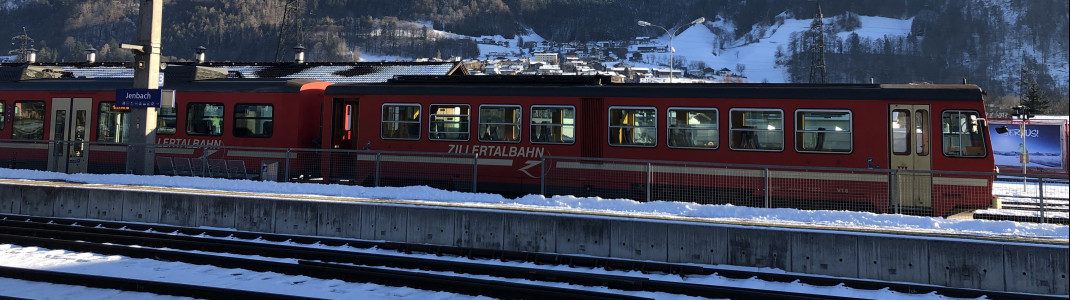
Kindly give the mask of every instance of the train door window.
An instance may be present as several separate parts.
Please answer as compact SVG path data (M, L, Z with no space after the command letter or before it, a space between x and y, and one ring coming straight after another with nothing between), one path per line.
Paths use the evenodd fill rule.
M224 105L220 103L191 103L187 105L186 133L189 135L197 135L218 136L222 135L222 128L224 116Z
M461 104L430 104L429 135L429 140L454 141L467 141L470 137L470 106Z
M987 150L984 140L983 134L985 131L980 121L980 115L975 111L944 111L942 114L941 127L942 125L942 142L944 155L951 157L983 157L987 154Z
M909 110L901 110L897 109L892 111L891 125L892 133L892 150L894 154L903 155L909 154L910 136L908 133L910 129L914 127L911 123L911 118Z
M479 106L478 140L482 142L519 142L521 133L520 131L521 123L521 107L517 105L483 105Z
M656 109L651 107L610 107L609 112L609 144L615 146L632 146L651 147L656 146L657 140L657 122Z
M115 106L115 102L100 102L98 105L98 124L97 141L121 143L126 142L126 135L129 128L129 123L128 119L130 108Z
M796 129L795 149L799 152L844 153L852 152L853 143L852 128L852 115L850 111L842 110L797 110L795 119Z
M233 133L234 137L251 138L270 138L273 134L273 105L269 104L236 104L235 107Z
M4 130L6 123L6 112L5 110L6 106L6 102L4 101L0 101L0 130Z
M926 143L929 132L928 126L929 122L929 116L927 110L916 110L914 116L914 135L913 139L915 142L916 154L924 156L929 154L929 145Z
M672 148L683 148L716 149L718 146L718 110L713 108L669 108L667 116L668 146Z
M177 115L176 108L172 107L167 108L161 108L157 109L157 135L174 135L177 131Z
M382 109L381 130L381 138L386 139L411 140L419 140L421 124L420 113L421 108L419 104L384 104Z
M44 101L15 101L13 109L12 128L13 128L12 139L43 140L44 134L45 103Z
M783 133L784 120L783 111L778 109L730 109L730 148L734 150L779 151L784 150L784 131Z
M575 107L571 106L548 106L536 105L531 107L530 130L532 143L552 144L571 144L575 143L575 128L576 124L575 113Z

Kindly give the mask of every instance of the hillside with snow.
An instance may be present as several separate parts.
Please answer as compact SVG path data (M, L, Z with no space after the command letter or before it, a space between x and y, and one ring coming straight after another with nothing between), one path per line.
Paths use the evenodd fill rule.
M207 46L209 61L279 61L295 43L306 47L306 61L358 61L437 59L485 60L498 57L513 58L532 57L534 52L553 52L564 56L578 45L609 44L592 59L582 57L584 70L601 70L624 63L636 68L669 68L667 45L672 35L674 71L733 74L733 81L759 82L902 83L911 82L960 83L964 80L981 86L1003 108L1021 93L1022 68L1029 70L1048 98L1062 104L1047 113L1065 113L1070 80L1067 51L1070 46L1070 3L1064 0L974 0L889 2L877 0L829 1L813 2L788 0L736 1L678 0L669 2L640 0L497 0L439 1L432 4L422 0L364 1L306 1L293 12L303 17L286 19L285 0L231 0L220 5L194 0L174 0L165 2L163 51L166 61L191 61L194 47ZM133 55L119 46L134 40L137 5L116 5L111 1L77 0L0 0L0 32L17 37L25 27L41 62L76 62L84 60L86 48L98 48L97 61L129 61ZM809 32L819 5L822 13L826 79L809 77L816 34ZM658 27L636 25L639 19L679 33L670 35ZM701 16L708 20L699 26L680 27ZM20 49L6 49L0 55L19 53ZM641 45L632 44L644 37L652 38Z
M792 35L808 31L813 19L798 19L784 18L782 23L767 27L756 27L744 39L728 40L715 32L731 32L735 30L731 23L718 16L715 20L681 30L672 40L672 46L676 51L672 54L675 65L685 68L692 67L699 63L716 70L724 68L731 70L736 75L743 75L746 82L759 82L782 83L791 82L787 76L785 68L776 64L776 53L779 48L783 52L784 45L788 45ZM889 37L905 37L909 34L913 19L898 19L882 17L861 16L862 26L852 31L839 32L835 34L845 39L853 33L863 37L874 39ZM669 52L658 52L642 53L644 59L638 62L626 60L642 46L663 46L667 49L670 43L669 34L662 34L645 43L628 46L628 56L605 62L605 66L609 67L622 62L639 68L668 68L669 60ZM533 32L514 39L506 39L500 36L482 37L509 43L510 47L491 44L479 44L480 54L492 53L509 54L506 58L517 59L531 56L527 48L516 46L519 41L542 41L546 40ZM737 73L737 66L743 66L742 74ZM827 18L826 23L831 22L833 18Z

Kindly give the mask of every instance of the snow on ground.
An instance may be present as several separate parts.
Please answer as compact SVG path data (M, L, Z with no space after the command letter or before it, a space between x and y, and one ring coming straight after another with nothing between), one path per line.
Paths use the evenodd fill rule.
M809 223L860 228L905 228L927 232L956 233L991 236L1023 236L1066 240L1070 235L1066 225L1022 223L1006 221L962 220L838 211L807 211L791 209L772 209L670 202L642 203L626 199L582 198L567 196L544 197L534 194L510 200L499 195L445 191L422 187L388 187L372 188L353 186L245 181L208 178L159 176L71 174L0 168L0 178L28 180L61 180L94 184L112 184L185 188L302 195L307 194L364 198L404 199L508 208L523 207L539 207L570 211L610 211L638 216L681 216L725 220L749 220L767 223ZM0 244L0 266L40 269L202 285L319 298L402 299L468 299L472 296L333 280L320 280L307 277L161 261ZM948 299L937 295L909 295L883 290L870 291L849 289L841 286L821 287L795 283L777 283L751 279L742 280L728 279L716 275L681 278L671 275L655 275L616 271L590 270L591 272L627 276L654 277L658 279L766 289L785 290L823 295L881 299ZM185 298L52 284L0 278L0 296L46 299L102 299L125 298L148 299L181 299ZM996 194L1023 195L1035 193L1019 182L999 182L996 188ZM690 299L694 298L636 291L635 296L663 299ZM1067 197L1068 186L1064 184L1048 189L1045 193L1054 197ZM390 254L387 250L345 248L350 251ZM516 262L505 262L511 264L541 268L548 268ZM504 264L500 260L486 263Z
M490 298L372 284L319 279L268 272L259 272L177 262L169 262L110 255L105 255L4 244L0 244L0 266L24 268L145 280L169 282L287 295L328 299L486 299ZM948 299L945 297L931 294L911 295L885 290L859 290L838 286L814 286L797 283L768 282L756 279L729 279L717 275L680 277L672 274L644 274L633 271L608 271L601 269L584 269L583 272L654 279L658 280L760 289L789 291L822 295L875 299ZM5 278L0 273L0 296L40 299L183 299L187 298L35 282ZM494 260L485 263L564 271L578 271L567 266L536 265L531 263ZM706 299L702 298L647 292L625 292L632 296L659 299ZM313 246L338 250L391 255L400 255L395 250L357 249L345 247ZM554 287L608 292L603 286L594 288L556 283L544 283ZM429 259L464 260L464 258L438 256L431 254L405 254ZM278 262L297 263L294 259L254 258ZM466 275L486 280L504 280L482 275ZM429 272L439 274L457 274L441 272ZM513 282L522 282L518 280L507 280Z
M408 187L366 187L345 185L246 181L236 184L234 180L196 177L146 176L119 174L68 174L28 170L16 170L0 168L0 178L35 180L61 180L94 184L111 184L184 188L301 195L317 195L380 199L392 199L457 203L492 208L508 208L528 207L580 212L587 211L610 212L638 217L690 217L719 221L743 220L772 224L811 224L844 228L897 228L918 232L983 236L1024 237L1070 240L1070 226L1006 221L965 220L859 212L819 210L815 211L780 208L760 208L725 205L705 205L693 203L656 201L652 202L640 202L632 200L589 197L529 195L513 199L494 194L445 191L422 186ZM1021 183L997 182L995 194L1017 195L1023 188ZM1066 199L1070 193L1066 184L1054 186L1048 183L1045 196Z

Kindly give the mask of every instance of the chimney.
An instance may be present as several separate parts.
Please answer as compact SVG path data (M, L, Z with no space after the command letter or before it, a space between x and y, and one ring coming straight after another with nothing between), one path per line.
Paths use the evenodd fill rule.
M196 60L198 64L204 64L205 62L205 53L207 49L203 45L196 48L195 47L196 55Z
M26 62L29 64L34 64L36 61L36 57L37 49L31 47L31 48L27 50L26 57Z
M297 46L292 49L294 49L295 57L295 63L299 64L303 64L305 59L304 58L304 52L305 48L299 44Z
M95 63L96 53L97 49L96 49L91 46L85 50L87 59L87 63L91 64Z

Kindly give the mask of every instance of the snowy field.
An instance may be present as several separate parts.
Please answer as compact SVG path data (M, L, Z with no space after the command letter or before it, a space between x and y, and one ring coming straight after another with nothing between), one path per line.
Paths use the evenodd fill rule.
M563 211L613 212L618 215L641 217L683 217L730 221L736 220L753 221L768 224L810 224L843 228L880 229L895 228L927 233L956 234L979 236L1026 237L1046 239L1070 239L1070 227L1065 225L1028 223L1007 221L965 220L845 211L815 211L779 208L768 209L727 205L705 205L693 203L657 201L651 202L639 202L634 200L587 197L529 195L517 198L506 198L496 194L444 191L423 186L409 187L369 187L299 183L285 183L193 177L155 176L143 176L119 174L100 175L94 174L68 174L27 170L0 169L0 178L36 180L60 180L93 184L110 184L182 188L299 195L316 195L379 199L410 200L415 202L446 202L488 208L550 208ZM1023 190L1023 183L997 182L995 194L1006 195L1031 195L1030 189ZM1067 185L1052 186L1048 185L1045 194L1050 197L1065 198L1069 195Z

